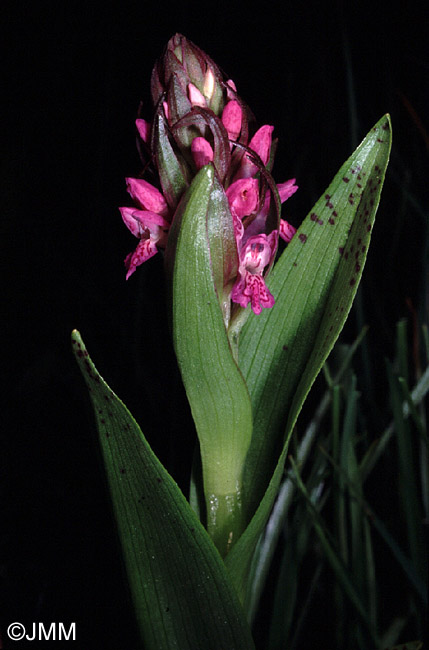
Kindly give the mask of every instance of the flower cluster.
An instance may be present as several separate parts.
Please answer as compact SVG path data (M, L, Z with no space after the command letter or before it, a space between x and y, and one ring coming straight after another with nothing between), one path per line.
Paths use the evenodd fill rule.
M151 89L155 112L152 123L139 117L136 121L140 145L149 160L155 164L161 191L143 179L127 178L127 188L136 206L120 208L123 221L139 242L135 251L126 257L127 280L139 265L167 246L168 234L178 203L197 172L205 165L212 164L226 193L235 235L239 264L235 279L225 278L225 286L231 285L230 299L244 308L250 303L255 314L274 304L274 299L265 284L265 277L274 260L279 236L289 243L296 230L280 217L280 205L297 190L294 179L275 185L270 172L273 164L275 143L272 138L273 126L265 125L255 131L253 115L238 94L233 80L224 80L219 69L207 55L181 35L176 34L168 43L164 56L156 64L152 74Z

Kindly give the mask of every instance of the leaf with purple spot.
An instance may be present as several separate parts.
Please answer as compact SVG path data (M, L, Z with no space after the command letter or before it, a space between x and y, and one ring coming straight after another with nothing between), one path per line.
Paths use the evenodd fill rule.
M151 650L180 648L186 650L197 648L235 648L243 650L254 648L249 627L237 596L230 584L225 567L214 545L177 485L154 454L135 420L125 406L100 376L88 353L79 333L75 330L72 334L73 350L88 387L93 407L105 469L137 619L144 647Z
M251 397L254 425L251 443L246 461L243 485L243 501L248 504L247 520L254 515L252 521L226 560L239 590L244 591L249 567L247 562L270 512L283 471L289 439L305 399L343 327L357 290L366 258L371 232L389 158L391 143L391 119L387 114L375 126L348 160L343 165L327 189L306 218L273 269L267 284L276 301L272 310L267 310L256 318L252 313L240 334L239 363Z

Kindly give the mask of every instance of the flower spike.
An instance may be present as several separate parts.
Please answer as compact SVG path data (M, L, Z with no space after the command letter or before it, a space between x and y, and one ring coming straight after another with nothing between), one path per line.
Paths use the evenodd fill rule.
M173 227L174 235L169 237L176 211L196 173L208 164L212 164L219 181L219 190L224 193L223 214L219 219L230 219L229 232L233 234L223 266L223 274L216 280L223 302L225 315L231 311L231 303L243 308L249 306L256 314L274 305L274 298L266 286L265 279L275 257L279 236L289 243L295 233L295 228L279 216L280 206L298 190L294 178L276 186L270 172L274 159L273 125L255 127L253 115L238 94L236 84L224 76L214 62L200 49L179 33L168 42L164 56L156 63L151 76L151 90L156 114L152 123L139 116L135 123L138 133L150 154L148 164L154 163L159 182L158 187L141 178L126 178L127 189L136 207L120 207L123 222L139 242L135 251L126 257L127 279L133 274L138 266L171 244L174 250L174 240L178 235L178 229Z

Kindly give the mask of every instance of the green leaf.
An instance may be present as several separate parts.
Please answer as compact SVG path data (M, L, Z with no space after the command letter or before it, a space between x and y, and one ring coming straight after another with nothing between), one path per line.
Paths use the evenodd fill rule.
M251 397L254 416L254 430L246 468L245 491L254 507L258 503L270 479L281 448L286 423L295 420L307 393L341 331L354 298L363 268L390 149L390 129L388 117L383 117L351 157L342 167L324 194L307 217L274 268L268 282L269 288L277 300L273 310L267 310L257 318L251 314L244 328L240 342L240 363Z
M404 643L402 643L393 647L388 648L387 650L423 650L423 642L418 640L416 641L412 641ZM385 647L383 643L383 648Z
M180 162L171 144L168 136L167 129L163 115L159 113L154 117L152 143L152 148L156 150L156 161L163 193L170 207L175 207L187 186L189 172L184 161Z
M288 441L307 394L340 333L352 304L361 277L390 152L391 140L390 118L387 114L377 123L354 153L341 168L326 191L305 220L275 266L268 280L268 286L277 301L274 307L258 316L250 315L241 335L239 353L239 362L251 397L254 422L253 434L245 469L243 490L245 503L249 505L248 518L257 509L254 519L227 560L238 589L243 593L249 558L270 512L283 471Z
M308 512L313 525L328 562L344 592L348 597L356 610L360 615L375 643L377 642L376 632L372 625L370 617L367 610L367 603L362 600L355 578L348 570L341 558L340 555L330 539L329 532L327 529L322 517L312 503L311 498L299 474L298 468L295 462L291 459L295 479L300 490L305 499Z
M174 221L171 236L177 243L174 251L168 244L166 264L171 268L174 257L173 286L173 337L177 358L199 438L207 512L207 527L221 553L225 554L241 532L241 485L243 465L250 441L252 426L251 405L246 385L231 352L221 307L223 284L220 278L229 277L229 271L237 264L235 240L226 196L212 165L206 165L195 177L180 206Z
M399 470L397 480L403 515L406 526L410 555L417 572L421 575L427 575L427 559L422 522L424 517L419 494L419 480L418 473L409 469L417 466L413 446L415 444L408 419L403 416L402 396L399 382L393 371L391 364L387 362L387 372L390 390L390 399L394 417L398 456Z
M254 647L249 628L236 595L228 582L225 568L217 551L176 484L153 453L136 422L124 405L99 375L87 352L79 333L74 330L72 337L74 352L87 384L93 404L112 502L137 617L145 650L194 650L198 648L217 650L222 648L247 650Z
M418 573L417 568L410 559L403 551L385 525L378 517L368 502L363 498L362 485L358 485L350 480L347 470L339 465L322 448L322 453L327 456L338 472L344 480L344 485L347 485L349 493L366 517L368 522L375 528L391 551L396 560L405 573L407 578L425 605L427 605L428 598L427 593L427 586L422 578Z

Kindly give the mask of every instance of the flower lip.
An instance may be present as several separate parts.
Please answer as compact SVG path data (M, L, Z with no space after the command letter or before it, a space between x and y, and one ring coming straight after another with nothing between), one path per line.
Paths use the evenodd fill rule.
M271 264L274 258L277 245L278 235L277 231L274 231L268 235L263 234L250 237L242 248L240 254L240 262L238 278L231 292L231 299L244 308L251 302L251 307L255 314L259 314L263 308L268 308L274 305L274 298L266 286L263 274L265 268Z
M152 257L158 252L157 250L156 243L151 237L147 237L140 240L135 251L127 256L124 261L127 270L126 281L135 272L136 268Z

